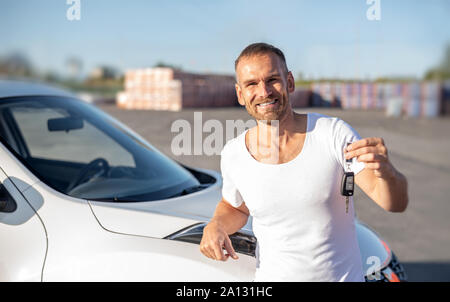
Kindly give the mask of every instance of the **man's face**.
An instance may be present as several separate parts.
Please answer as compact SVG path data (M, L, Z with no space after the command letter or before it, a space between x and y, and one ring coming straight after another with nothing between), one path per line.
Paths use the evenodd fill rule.
M280 58L274 54L263 54L249 57L245 57L240 60L236 69L237 80L236 89L238 100L241 105L245 106L249 114L257 120L262 120L266 121L275 120L280 120L290 107L288 94L293 92L295 88L294 80L292 74L286 71Z

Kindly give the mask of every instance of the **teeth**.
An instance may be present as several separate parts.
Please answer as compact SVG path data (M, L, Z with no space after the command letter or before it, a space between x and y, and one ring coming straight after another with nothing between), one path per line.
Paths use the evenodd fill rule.
M268 105L273 104L277 101L275 99L274 101L261 104L257 105L260 106L264 106Z

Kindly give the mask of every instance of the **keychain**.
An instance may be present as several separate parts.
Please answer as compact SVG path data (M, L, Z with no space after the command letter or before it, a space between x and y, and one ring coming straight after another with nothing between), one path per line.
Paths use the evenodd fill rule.
M350 164L352 161L352 159L346 159L345 162L346 170L344 167L344 172L343 177L341 183L341 194L346 197L346 213L348 213L349 197L353 196L354 190L354 173L350 171ZM347 143L347 147L349 144L351 143Z

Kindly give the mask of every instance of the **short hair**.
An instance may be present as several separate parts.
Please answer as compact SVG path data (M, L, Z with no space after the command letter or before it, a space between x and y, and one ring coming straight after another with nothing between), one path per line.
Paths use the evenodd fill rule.
M277 55L281 60L284 66L286 71L288 71L288 70L285 57L282 51L278 48L272 45L265 43L259 42L261 43L254 43L249 45L241 52L239 56L235 61L235 72L237 69L238 64L242 58L246 57L250 57L256 55L269 54L271 53Z

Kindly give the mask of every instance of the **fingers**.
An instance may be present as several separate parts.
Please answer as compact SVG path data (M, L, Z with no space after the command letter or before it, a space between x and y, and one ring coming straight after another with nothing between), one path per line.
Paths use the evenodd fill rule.
M223 255L223 251L222 253L219 251L223 250L219 248L218 244L201 243L200 247L200 251L207 257L214 260L222 260L226 257Z
M225 240L225 248L228 253L229 256L230 254L232 258L236 260L238 257L233 247L230 239L228 238L230 237L226 237Z
M366 167L372 170L380 170L381 168L381 164L378 162L368 162L367 164L366 162Z
M223 234L210 234L208 231L204 232L203 237L200 246L200 250L202 254L209 258L214 260L225 261L231 256L235 261L238 257L232 246L231 241L228 236L229 235ZM227 251L227 254L224 253L223 248Z
M384 140L381 138L366 138L349 145L348 147L344 149L344 154L346 159L351 159L357 157L358 161L366 162L373 161L386 161L388 157L387 150L384 144Z
M358 149L363 147L372 146L383 145L384 147L384 141L382 138L378 137L372 137L370 138L365 138L357 141L349 145L345 148L348 151L350 151Z
M387 160L387 158L383 155L372 153L366 153L368 154L363 154L357 157L357 160L360 162L366 162L364 163L373 162L386 162Z
M214 253L211 253L211 249L207 246L202 243L201 242L200 249L201 253L205 255L207 257L211 259L215 259Z
M362 148L354 149L352 150L354 151L350 151L343 153L345 154L345 158L348 159L355 157L361 156L361 155L369 153L379 154L381 150L380 149L379 151L377 147L360 147Z
M226 259L222 248L223 244L222 240L221 242L220 240L218 244L213 244L212 248L213 248L215 259L216 260L225 261Z
M346 159L351 159L356 157L359 162L364 162L366 167L374 172L375 176L382 178L388 178L392 176L394 170L388 158L388 151L386 147L382 138L377 137L368 138L362 139L349 145L348 147L344 149L344 155Z

